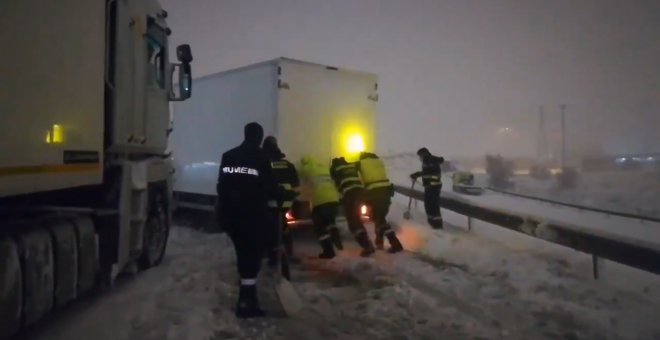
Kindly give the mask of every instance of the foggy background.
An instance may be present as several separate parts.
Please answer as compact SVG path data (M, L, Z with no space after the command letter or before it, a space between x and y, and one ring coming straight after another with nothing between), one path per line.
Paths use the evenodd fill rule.
M435 153L447 156L483 156L485 152L496 152L511 156L536 156L539 105L545 105L546 127L552 150L559 150L559 104L567 104L569 158L596 152L611 154L660 151L660 5L660 1L588 0L308 0L160 0L170 15L168 21L173 31L171 45L190 43L194 52L193 73L197 77L281 56L377 73L380 77L378 144L380 152L408 152L426 144Z

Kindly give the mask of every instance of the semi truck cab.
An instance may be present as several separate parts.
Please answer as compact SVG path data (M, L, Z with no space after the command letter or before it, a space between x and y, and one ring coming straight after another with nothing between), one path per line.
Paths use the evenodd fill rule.
M120 273L152 267L160 263L165 252L171 220L172 167L165 152L169 135L169 102L188 100L192 93L191 50L187 44L176 47L176 62L170 62L169 28L166 21L168 14L155 0L2 0L0 4L0 41L3 45L0 67L0 215L0 339L12 336L22 327L34 324L52 311L88 293L101 284L111 285Z

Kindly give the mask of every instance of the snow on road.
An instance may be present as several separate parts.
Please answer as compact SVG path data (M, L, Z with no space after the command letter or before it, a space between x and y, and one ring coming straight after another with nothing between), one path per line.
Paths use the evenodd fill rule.
M240 339L246 338L277 339L293 338L354 339L538 339L660 339L660 326L657 322L658 302L641 295L612 288L595 281L580 278L570 263L552 257L514 251L498 244L458 230L434 231L422 224L401 221L398 232L408 252L392 255L382 252L369 259L359 258L356 244L348 241L346 250L330 262L317 259L318 246L304 229L297 232L296 249L300 260L293 266L294 282L306 304L306 309L295 317L281 318L272 288L273 280L270 275L263 275L260 284L262 303L274 317L238 322L232 312L236 297L234 258L231 244L224 235L210 235L183 228L173 228L166 259L161 266L120 282L114 290L68 311L37 335L36 339ZM401 214L401 207L395 207L390 216L396 221Z

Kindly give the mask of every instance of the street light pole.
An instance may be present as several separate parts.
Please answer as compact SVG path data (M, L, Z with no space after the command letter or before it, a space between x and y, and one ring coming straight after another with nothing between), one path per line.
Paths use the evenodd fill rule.
M563 104L560 106L561 110L561 147L562 151L561 156L561 166L563 170L566 166L566 141L565 120L565 114L566 106L567 105Z
M546 141L545 137L544 118L544 110L543 106L539 106L539 124L538 141L537 139L538 147L538 151L537 149L539 161L542 163L546 161L545 156L546 158Z

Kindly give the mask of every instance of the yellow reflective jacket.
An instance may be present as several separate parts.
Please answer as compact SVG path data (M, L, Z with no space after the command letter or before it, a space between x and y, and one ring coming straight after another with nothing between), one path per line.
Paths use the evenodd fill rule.
M340 196L330 176L329 166L315 160L310 156L306 156L302 158L301 163L300 173L303 180L305 182L311 183L313 192L312 195L312 203L313 207L328 203L334 203L339 201Z
M359 171L366 190L370 190L383 187L389 187L393 184L389 180L384 162L375 155L376 154L363 152L360 156L360 160L358 164Z

